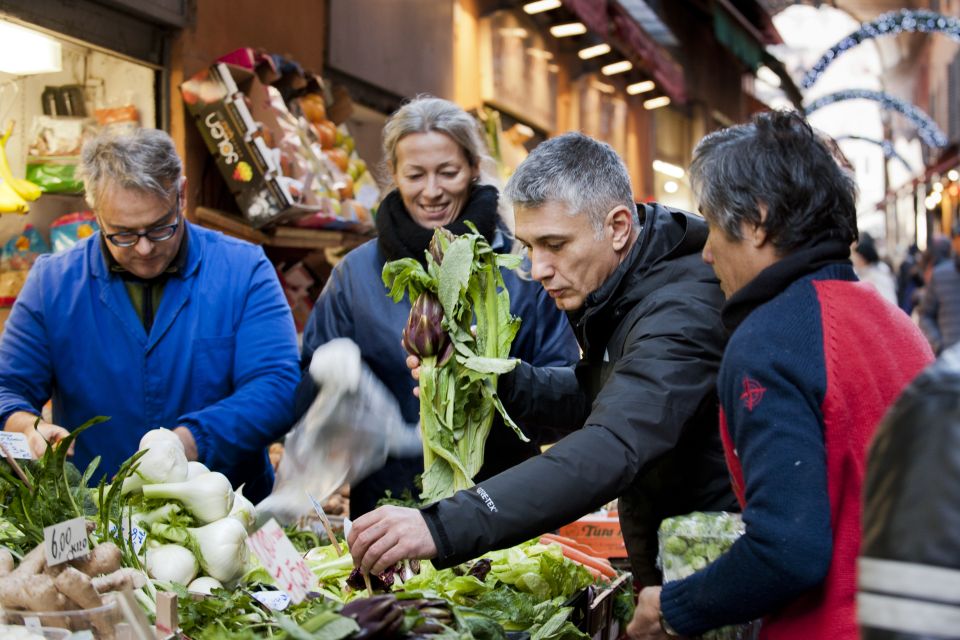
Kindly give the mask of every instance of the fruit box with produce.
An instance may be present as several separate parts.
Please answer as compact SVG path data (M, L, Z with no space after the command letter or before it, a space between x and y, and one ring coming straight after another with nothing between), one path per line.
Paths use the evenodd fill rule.
M296 218L317 210L299 205L286 180L282 180L279 166L260 132L260 127L251 114L249 93L264 95L266 90L253 73L241 68L219 63L196 74L180 86L183 99L230 190L250 224L257 228L286 219Z
M690 514L664 519L659 528L659 562L662 569L664 583L685 578L703 569L726 552L745 531L743 522L739 514L722 512L695 512ZM759 636L759 622L725 627L713 630L698 637L707 640L753 640Z

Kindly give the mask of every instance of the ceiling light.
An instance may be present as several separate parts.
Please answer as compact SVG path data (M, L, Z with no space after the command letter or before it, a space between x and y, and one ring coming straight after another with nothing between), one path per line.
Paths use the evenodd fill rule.
M765 65L760 65L756 71L756 78L773 87L781 87L781 78L775 72Z
M539 0L527 3L523 7L524 12L531 15L555 9L561 6L561 0Z
M59 42L39 32L7 22L0 21L0 71L15 75L23 75L57 72L62 70L61 55L61 47Z
M960 180L960 173L955 169L953 169L948 172L947 176L950 180L955 182L959 180Z
M664 182L663 188L666 193L671 194L678 192L679 187L678 183L672 180Z
M632 69L633 65L630 61L625 60L605 65L601 69L601 74L608 76L623 73Z
M578 22L570 23L557 25L550 27L550 33L555 37L559 38L580 35L586 33L587 29L582 23Z
M528 37L528 30L521 28L502 28L498 30L500 34L505 37L513 37L522 39Z
M651 91L655 88L655 84L651 79L627 85L626 90L629 95L636 95Z
M666 106L670 104L670 98L667 96L661 96L644 101L643 105L646 110L651 110Z
M526 51L528 55L535 58L547 61L552 60L554 56L552 53L546 50L535 48L528 48Z
M578 52L578 58L585 60L607 54L611 51L611 47L607 44L603 43L582 49Z
M670 177L677 179L682 179L686 173L683 168L673 164L660 160L654 160L652 166L654 170Z
M934 192L942 192L944 188L943 184L940 182L934 182L932 186Z
M615 93L616 89L614 86L597 80L592 80L592 87L604 93L610 94Z

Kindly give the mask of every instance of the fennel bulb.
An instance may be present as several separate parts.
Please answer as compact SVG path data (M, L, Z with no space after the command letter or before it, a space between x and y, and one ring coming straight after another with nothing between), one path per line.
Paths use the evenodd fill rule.
M151 532L154 536L184 545L193 550L204 573L224 583L228 582L238 577L243 573L247 560L246 531L241 523L235 518L226 517L199 528L189 528L175 527L160 523L151 528Z
M240 486L234 495L234 500L232 509L228 515L240 521L248 532L251 532L256 522L257 513L254 505L242 494L243 486Z
M181 449L183 449L183 443L179 436L171 430L164 428L158 428L148 431L141 439L139 445L138 452L150 447L153 443L165 440L179 444Z
M210 472L209 468L204 465L204 464L197 461L188 461L188 469L187 480L191 480L199 476Z
M146 554L146 570L150 577L159 580L186 585L190 584L198 573L198 560L188 548L175 544L165 544L155 547L148 548Z
M207 576L201 576L192 581L187 587L188 592L207 595L211 595L213 588L223 588L222 583L214 578Z
M124 481L122 492L126 494L139 489L146 485L162 483L179 482L187 480L187 461L182 444L179 439L175 442L165 437L159 437L151 441L146 449L147 453L139 460L135 472Z
M145 485L143 489L144 498L153 499L157 498L177 500L202 524L210 523L226 517L231 511L234 501L234 493L228 479L220 472L211 472L187 481Z

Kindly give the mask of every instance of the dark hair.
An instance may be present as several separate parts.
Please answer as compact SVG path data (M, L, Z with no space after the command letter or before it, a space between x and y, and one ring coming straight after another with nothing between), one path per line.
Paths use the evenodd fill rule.
M767 236L780 254L789 253L823 233L851 244L857 237L856 210L856 186L851 172L841 166L835 145L827 137L815 132L800 114L790 111L773 111L758 114L747 124L735 126L706 135L697 145L690 168L690 179L703 215L733 238L741 239L741 222L761 224L760 206L766 206L766 218L762 223Z
M867 231L860 234L855 250L869 264L876 264L880 259L875 242L871 235Z

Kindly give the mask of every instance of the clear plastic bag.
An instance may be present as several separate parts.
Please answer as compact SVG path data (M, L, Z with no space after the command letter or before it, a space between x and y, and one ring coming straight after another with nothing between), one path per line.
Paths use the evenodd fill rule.
M308 494L322 503L344 483L356 483L384 465L389 455L411 455L421 451L417 428L404 422L396 399L362 361L358 347L349 339L337 339L323 345L315 351L310 371L320 390L308 410L286 437L283 456L278 467L273 492L257 505L258 521L266 521L270 516L287 525L313 509Z
M746 530L739 514L723 512L695 512L690 514L666 519L661 523L659 531L659 553L658 562L662 570L664 583L685 578L702 569L725 553ZM760 622L725 627L708 632L698 637L707 640L753 640L759 636Z

